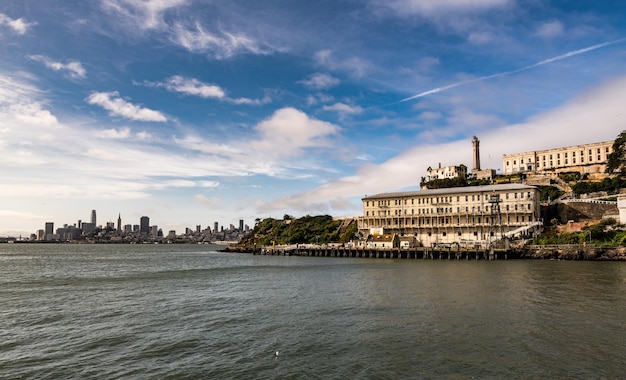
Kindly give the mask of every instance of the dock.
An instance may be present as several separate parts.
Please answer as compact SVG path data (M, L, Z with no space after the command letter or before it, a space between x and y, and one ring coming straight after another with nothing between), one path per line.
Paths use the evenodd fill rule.
M413 260L417 259L442 260L506 260L510 258L515 258L515 252L504 249L474 249L452 248L434 248L424 247L403 249L399 248L359 248L337 247L311 246L288 246L284 247L262 247L246 251L258 255L285 256L320 257L349 258L394 259L406 259Z

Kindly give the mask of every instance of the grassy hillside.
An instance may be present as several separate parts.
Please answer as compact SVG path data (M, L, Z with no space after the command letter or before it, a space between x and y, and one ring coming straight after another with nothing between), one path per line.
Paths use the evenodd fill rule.
M287 215L282 219L267 218L259 221L252 231L243 238L239 244L244 246L280 244L322 244L340 242L338 243L346 242L354 238L357 230L356 220L349 223L342 223L342 221L334 220L330 215L314 216L306 216L301 218L295 219Z

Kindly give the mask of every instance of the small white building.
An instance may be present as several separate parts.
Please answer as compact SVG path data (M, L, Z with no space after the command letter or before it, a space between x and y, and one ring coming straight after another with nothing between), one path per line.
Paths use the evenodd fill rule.
M438 179L444 179L463 178L463 179L467 178L467 168L465 165L451 166L441 167L441 164L439 164L438 168L434 169L430 167L427 170L427 180L430 181Z
M367 240L366 244L367 248L376 248L385 249L398 248L400 244L400 240L397 234L376 234L374 235L370 235Z

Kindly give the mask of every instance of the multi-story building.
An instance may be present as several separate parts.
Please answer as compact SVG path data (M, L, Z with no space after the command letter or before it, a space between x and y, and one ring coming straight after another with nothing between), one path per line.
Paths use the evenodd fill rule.
M613 141L595 143L558 148L536 151L503 155L502 164L504 174L513 174L523 172L544 172L549 171L557 173L568 171L575 171L585 174L604 173L608 157L612 150Z
M140 219L140 234L144 235L148 235L150 233L149 218L148 216L142 216Z
M439 163L438 168L434 169L430 167L427 170L427 180L430 181L438 179L449 179L458 178L467 179L467 167L463 165L442 167Z
M358 229L366 237L374 231L378 233L393 233L403 236L413 236L426 247L439 243L487 242L507 236L526 234L533 235L541 229L539 191L536 187L518 184L502 184L500 185L459 187L402 192L382 193L362 198L363 206L363 216L358 218Z

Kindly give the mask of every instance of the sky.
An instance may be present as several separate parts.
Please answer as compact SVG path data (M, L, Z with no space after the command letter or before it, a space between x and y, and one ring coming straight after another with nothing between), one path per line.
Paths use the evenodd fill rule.
M480 139L481 168L502 169L502 155L615 139L626 126L626 1L538 0L266 0L262 1L172 0L0 0L0 236L28 235L54 221L55 227L89 220L92 208L97 211L99 225L122 218L122 224L137 224L144 214L164 231L238 223L240 219L252 227L256 218L329 214L338 217L362 215L362 196L394 191L416 190L428 167L472 164L472 136Z

